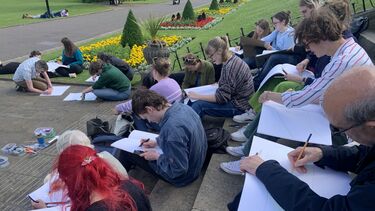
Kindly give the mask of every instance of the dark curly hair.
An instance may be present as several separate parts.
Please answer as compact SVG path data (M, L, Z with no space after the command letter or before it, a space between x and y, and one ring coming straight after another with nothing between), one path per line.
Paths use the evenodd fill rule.
M342 25L337 19L334 15L326 11L317 11L312 13L311 17L303 19L297 27L295 31L295 37L296 43L309 42L318 43L321 41L335 41L340 39L342 35Z

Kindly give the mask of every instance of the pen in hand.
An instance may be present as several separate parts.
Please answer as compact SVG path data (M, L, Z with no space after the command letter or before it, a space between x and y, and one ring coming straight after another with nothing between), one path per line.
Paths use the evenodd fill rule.
M142 143L138 146L141 147L142 147L144 143L148 142L150 139L150 138L147 139L141 142Z

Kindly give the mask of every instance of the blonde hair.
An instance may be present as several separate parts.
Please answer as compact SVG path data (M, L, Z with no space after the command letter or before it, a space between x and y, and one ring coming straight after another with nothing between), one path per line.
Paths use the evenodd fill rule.
M59 136L59 137L56 144L56 148L58 153L60 154L63 150L72 145L80 145L87 146L93 148L93 144L92 146L90 139L89 139L86 134L79 130L68 130Z
M228 37L226 36L217 36L209 41L205 51L206 54L211 55L217 51L220 50L222 51L222 58L223 62L226 62L232 55L232 54L229 50L229 44Z
M350 7L348 1L342 0L329 0L325 2L324 3L319 9L319 10L333 13L342 25L343 26L343 30L350 28L351 16Z

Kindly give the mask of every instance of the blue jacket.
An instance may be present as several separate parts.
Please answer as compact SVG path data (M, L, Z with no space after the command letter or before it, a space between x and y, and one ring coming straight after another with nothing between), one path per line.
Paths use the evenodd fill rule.
M351 188L346 196L336 195L328 199L318 195L310 189L308 185L289 173L275 161L271 160L265 162L259 166L256 172L256 176L261 180L273 197L284 210L298 210L327 211L336 210L340 211L347 210L364 211L371 210L375 210L375 147L372 148L360 145L352 147L320 147L323 151L323 158L314 164L322 167L326 166L339 171L348 171L358 174L350 183Z
M63 65L69 65L76 64L82 66L83 64L83 58L82 53L78 48L73 54L73 56L71 57L66 56L63 50L62 57L62 61Z
M163 118L159 124L161 128L159 135L156 139L164 154L160 155L157 161L151 161L150 165L153 170L167 181L176 186L184 186L194 181L199 175L202 167L205 160L207 148L207 140L204 129L202 125L200 117L196 114L192 108L182 103L174 103L166 112Z

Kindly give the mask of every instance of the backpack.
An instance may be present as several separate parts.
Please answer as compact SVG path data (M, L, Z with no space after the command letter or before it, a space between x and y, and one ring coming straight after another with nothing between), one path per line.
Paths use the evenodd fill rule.
M116 136L127 137L128 137L130 133L134 130L134 122L133 118L132 113L126 112L119 115L118 116L116 120L113 132Z
M230 133L222 128L209 128L205 130L206 135L208 144L208 152L221 154L225 154L226 152L226 148L228 145L228 140L230 140Z
M350 28L353 35L358 39L360 35L360 33L366 30L368 30L367 29L369 25L369 21L368 17L365 17L361 16L359 17L353 18Z

